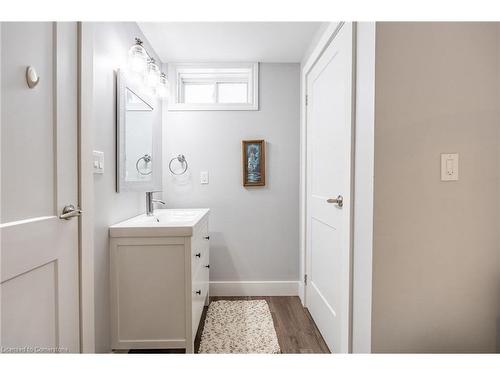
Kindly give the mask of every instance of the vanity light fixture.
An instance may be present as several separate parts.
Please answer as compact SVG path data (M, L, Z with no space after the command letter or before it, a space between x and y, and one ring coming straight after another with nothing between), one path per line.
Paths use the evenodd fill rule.
M162 72L160 75L160 78L159 83L156 90L157 95L161 98L164 99L168 98L169 90L168 82L166 74Z
M129 49L129 64L130 70L135 73L139 73L143 74L146 70L147 65L149 57L146 51L142 45L143 43L140 38L135 38L136 43Z
M150 58L148 63L147 72L145 79L147 86L151 88L156 88L160 81L160 77L161 73L159 68L157 64L156 63L154 58Z
M135 44L129 49L128 60L129 67L131 72L140 75L148 87L155 94L162 99L166 99L168 96L168 81L165 73L161 72L160 68L153 57L151 57L143 46L142 39L135 37Z

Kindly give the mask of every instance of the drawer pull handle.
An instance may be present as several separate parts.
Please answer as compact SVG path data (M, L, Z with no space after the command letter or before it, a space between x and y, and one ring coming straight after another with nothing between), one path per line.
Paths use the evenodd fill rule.
M210 267L210 265L205 265L205 268L209 269Z
M205 241L206 240L209 240L210 238L210 236L204 236Z
M195 254L196 257L200 258L201 257L201 253L199 253Z
M195 292L196 294L201 295L201 290L199 290Z

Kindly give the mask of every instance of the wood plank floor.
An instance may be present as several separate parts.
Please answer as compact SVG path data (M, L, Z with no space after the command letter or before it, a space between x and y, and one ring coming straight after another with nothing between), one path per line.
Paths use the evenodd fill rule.
M271 312L280 347L283 354L299 353L331 353L307 309L303 307L299 298L294 296L283 296L261 297L255 297L211 297L209 301L224 300L241 300L264 299L267 301ZM203 312L198 330L195 338L194 347L195 353L197 353L200 345L203 329L208 307L205 307ZM184 349L175 350L169 349L157 349L153 350L132 350L128 353L161 353L165 354L170 353L185 353Z
M269 306L273 319L275 328L282 353L330 353L327 346L308 311L302 305L301 300L297 297L289 297L273 296L271 297L211 297L209 301L224 300L240 300L265 299ZM205 319L208 308L205 306L195 340L195 352L198 352Z

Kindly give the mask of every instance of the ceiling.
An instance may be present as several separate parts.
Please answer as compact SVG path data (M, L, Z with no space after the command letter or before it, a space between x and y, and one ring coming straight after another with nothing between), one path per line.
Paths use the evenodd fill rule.
M165 22L159 23L143 22L138 24L146 37L163 62L186 62L193 61L224 62L228 61L269 62L300 62L306 51L314 35L323 24L319 22Z

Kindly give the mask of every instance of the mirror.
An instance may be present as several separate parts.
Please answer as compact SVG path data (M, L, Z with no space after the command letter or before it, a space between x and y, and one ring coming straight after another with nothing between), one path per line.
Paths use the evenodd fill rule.
M130 89L126 86L125 91L125 177L125 181L152 181L152 158L153 136L152 132L153 128L153 114L154 108Z
M161 190L161 109L160 102L150 94L142 82L130 79L124 71L118 71L117 76L117 159L118 163L117 170L117 191L144 191Z

